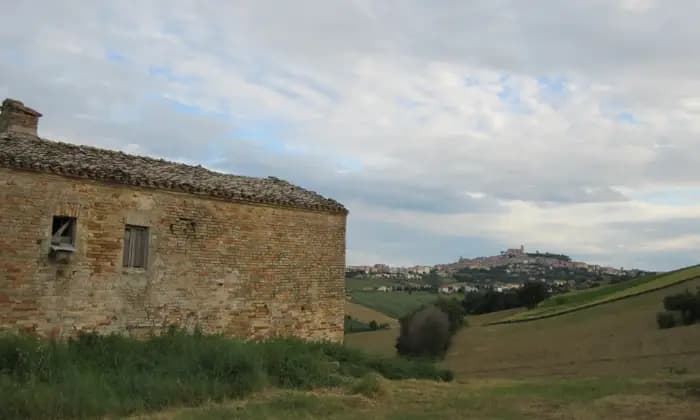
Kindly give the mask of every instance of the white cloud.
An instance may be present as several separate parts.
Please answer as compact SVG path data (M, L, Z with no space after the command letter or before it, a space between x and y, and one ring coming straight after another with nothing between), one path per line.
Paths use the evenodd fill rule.
M669 237L660 229L645 235L641 226L698 217L698 209L691 203L672 199L678 188L700 189L700 100L693 92L700 92L700 27L694 22L700 8L696 1L662 2L648 0L545 2L535 8L521 1L425 2L403 1L202 2L184 1L168 2L69 2L12 3L0 18L0 94L19 98L45 113L40 131L51 137L192 161L216 162L217 169L253 173L276 171L348 203L354 220L401 224L406 232L464 236L464 241L506 244L528 243L541 248L639 262L653 249L670 259L655 258L653 264L677 264L666 252L693 251L692 231ZM353 256L419 261L421 253L404 249L353 249ZM235 135L244 128L272 121L284 129L243 140ZM639 232L621 232L619 223L638 223Z

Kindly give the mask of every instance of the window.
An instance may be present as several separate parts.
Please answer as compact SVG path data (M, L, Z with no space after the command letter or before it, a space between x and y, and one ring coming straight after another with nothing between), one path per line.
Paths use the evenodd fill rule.
M75 250L76 224L76 218L64 216L54 216L52 224L51 251L74 252Z
M149 233L149 229L145 227L126 225L125 230L124 247L123 266L131 268L146 268L148 256Z

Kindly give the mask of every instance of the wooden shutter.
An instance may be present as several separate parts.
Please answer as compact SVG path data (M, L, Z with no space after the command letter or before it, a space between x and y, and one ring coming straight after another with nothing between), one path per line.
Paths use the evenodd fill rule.
M149 231L147 227L127 226L125 228L123 267L143 268L147 268L148 256Z
M123 260L123 267L130 267L132 262L132 230L130 226L125 226L125 230Z

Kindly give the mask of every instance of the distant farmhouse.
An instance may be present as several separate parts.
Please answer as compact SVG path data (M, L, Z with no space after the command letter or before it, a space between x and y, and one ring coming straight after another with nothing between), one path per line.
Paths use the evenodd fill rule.
M29 331L43 336L66 337L84 331L142 336L171 325L246 338L285 336L343 341L346 209L335 201L276 178L254 178L217 173L203 168L95 148L45 140L37 136L39 113L12 99L3 101L0 128L0 329Z

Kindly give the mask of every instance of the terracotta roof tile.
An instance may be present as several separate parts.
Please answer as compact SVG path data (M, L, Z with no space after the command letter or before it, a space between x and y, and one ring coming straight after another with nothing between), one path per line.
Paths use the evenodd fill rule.
M274 177L260 178L232 175L212 171L200 166L194 166L157 159L127 154L115 151L52 141L18 133L2 133L0 137L0 166L23 169L137 186L179 191L194 194L211 196L230 201L260 203L335 213L347 213L345 207L338 202Z

